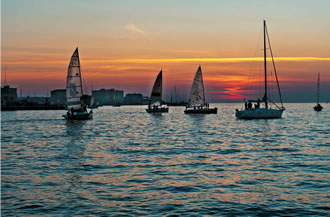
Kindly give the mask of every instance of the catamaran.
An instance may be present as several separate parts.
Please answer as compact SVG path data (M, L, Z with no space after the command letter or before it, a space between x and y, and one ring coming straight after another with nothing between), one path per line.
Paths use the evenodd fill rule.
M79 55L78 50L78 46L72 55L68 68L66 87L67 110L68 110L66 114L63 115L64 118L70 120L83 120L92 119L93 117L93 112L92 110L88 111L87 109L87 105L85 105L82 99L83 93L83 89L81 75Z
M320 85L320 72L318 75L317 90L317 103L315 107L314 105L314 110L317 111L322 111L323 107L320 105L319 100Z
M148 107L146 110L149 113L164 113L169 111L168 107L163 106L162 101L162 70L161 70L158 75L155 81L151 94Z
M187 114L212 114L210 113L216 114L217 112L217 108L209 108L209 104L207 102L206 104L205 96L203 80L201 66L199 66L194 78L191 90L188 104L184 112Z
M268 119L281 118L283 113L285 109L283 105L282 100L280 88L277 74L274 60L272 51L269 37L265 19L263 25L264 33L264 89L264 95L262 99L252 100L248 100L245 104L245 108L241 110L236 109L236 117L239 119ZM267 47L267 41L268 43L270 52L272 60L273 67L276 79L277 89L278 89L281 106L276 105L268 96L267 79L267 51L266 53ZM254 109L251 104L256 103Z

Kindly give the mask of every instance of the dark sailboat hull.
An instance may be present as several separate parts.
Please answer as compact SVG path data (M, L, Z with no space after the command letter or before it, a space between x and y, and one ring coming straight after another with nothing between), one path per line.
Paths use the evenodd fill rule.
M192 108L192 109L187 108L184 112L186 114L217 114L217 108L202 108L196 109Z
M93 113L91 110L89 113L85 112L75 112L77 113L73 115L69 112L66 114L62 116L67 120L88 120L93 118Z
M316 105L318 106L314 106L314 110L317 111L322 111L323 107L320 105Z
M146 112L151 113L168 113L169 110L168 107L164 107L160 108L148 108L147 107Z

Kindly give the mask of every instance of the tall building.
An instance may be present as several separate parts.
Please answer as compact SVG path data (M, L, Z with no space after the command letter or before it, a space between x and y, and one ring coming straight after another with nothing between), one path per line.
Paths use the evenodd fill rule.
M10 87L9 85L5 85L5 86L1 88L1 105L3 106L14 105L17 101L17 88Z
M98 90L93 90L92 92L92 96L95 104L102 105L119 105L123 104L124 100L124 91L120 90L110 89L102 89Z

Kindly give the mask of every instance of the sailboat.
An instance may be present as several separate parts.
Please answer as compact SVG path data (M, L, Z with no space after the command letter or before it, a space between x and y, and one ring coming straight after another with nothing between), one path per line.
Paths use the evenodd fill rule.
M262 99L252 100L248 100L245 104L245 108L241 110L236 109L236 117L239 119L268 119L281 118L283 113L285 109L282 102L281 93L278 78L276 71L275 64L271 47L265 19L263 24L264 34L264 95ZM266 44L268 42L270 51L274 70L276 79L277 87L279 94L281 105L281 107L277 105L268 97L267 86L267 54L266 52L267 48ZM256 103L254 107L251 104ZM266 35L268 40L266 41Z
M322 111L323 107L319 104L319 99L320 85L320 72L318 75L317 90L317 104L318 105L314 106L314 110L317 111Z
M70 120L83 120L92 119L93 115L93 111L92 110L88 111L86 107L88 106L84 104L84 103L82 99L83 93L83 89L81 75L79 55L78 51L78 47L77 47L72 56L69 63L67 76L66 89L67 109L67 113L63 115L64 118Z
M217 108L209 108L209 104L205 102L205 97L204 86L203 82L201 66L199 66L198 70L197 70L195 75L190 93L189 101L184 112L187 114L212 114L210 113L216 114L217 112Z
M165 113L169 111L168 107L164 107L162 104L162 70L161 70L158 75L155 81L151 94L148 107L146 110L149 113Z

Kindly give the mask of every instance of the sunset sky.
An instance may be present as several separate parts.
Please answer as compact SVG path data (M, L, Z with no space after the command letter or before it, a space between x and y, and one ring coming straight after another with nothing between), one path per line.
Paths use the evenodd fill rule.
M88 94L92 89L107 88L123 89L125 93L138 92L149 95L154 81L159 71L163 68L164 96L169 97L175 86L180 97L188 95L193 77L200 64L202 68L207 99L213 101L239 101L261 92L262 66L262 21L266 19L284 101L315 101L317 73L321 72L321 101L330 101L330 1L322 0L278 0L274 1L246 0L225 1L215 0L169 0L165 1L151 0L92 1L86 0L3 0L1 7L1 76L3 85L5 67L7 72L7 83L23 90L23 95L46 95L50 90L65 88L67 69L71 55L78 45L84 81L84 89Z

